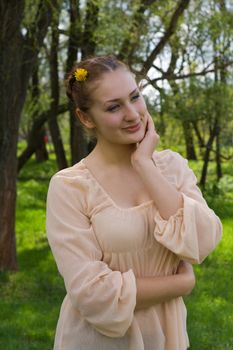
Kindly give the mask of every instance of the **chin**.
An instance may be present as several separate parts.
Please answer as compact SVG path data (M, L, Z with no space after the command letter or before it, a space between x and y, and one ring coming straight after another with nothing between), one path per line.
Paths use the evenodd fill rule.
M126 144L135 144L139 143L143 140L144 136L139 136L141 137L135 137L134 140L128 141L130 142Z

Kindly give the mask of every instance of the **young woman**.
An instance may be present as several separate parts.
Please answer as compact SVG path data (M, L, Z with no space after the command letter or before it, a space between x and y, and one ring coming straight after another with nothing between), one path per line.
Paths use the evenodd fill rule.
M47 227L48 239L60 272L64 280L67 294L62 305L56 333L54 350L186 350L189 344L186 329L186 311L182 297L190 293L194 286L195 280L191 264L201 262L215 247L221 236L221 224L219 219L207 205L196 185L196 178L184 159L178 154L169 150L159 152L155 151L159 138L140 91L133 75L125 64L110 56L87 59L74 66L67 80L67 93L74 104L77 116L85 128L96 135L97 143L93 151L76 165L58 172L51 180L47 199Z

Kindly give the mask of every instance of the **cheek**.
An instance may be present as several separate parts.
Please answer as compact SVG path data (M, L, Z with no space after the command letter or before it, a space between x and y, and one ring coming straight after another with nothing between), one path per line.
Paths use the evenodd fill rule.
M110 131L115 129L120 126L119 118L111 116L108 118L106 118L96 127L100 129L98 130L107 131L105 132Z
M116 118L112 118L114 117L110 115L111 116L107 115L107 116L100 112L98 113L94 113L96 114L92 115L92 119L97 129L102 130L113 128L117 123L117 122Z
M121 124L121 116L116 113L114 114L113 114L106 119L106 123L105 124L108 128L112 128L113 129L120 126Z

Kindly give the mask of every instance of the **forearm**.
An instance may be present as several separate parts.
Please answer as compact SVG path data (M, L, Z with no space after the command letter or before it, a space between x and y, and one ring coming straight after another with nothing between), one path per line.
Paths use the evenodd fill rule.
M136 279L137 290L136 309L141 309L149 307L153 305L165 302L178 297L184 296L189 294L193 288L195 284L195 278L193 274L187 275L175 275L156 277L144 277Z
M161 173L158 168L154 164L152 159L136 159L133 165L135 169L141 178L155 203L159 211L161 216L166 220L177 212L177 210L183 206L183 201L181 193L171 184L167 180Z

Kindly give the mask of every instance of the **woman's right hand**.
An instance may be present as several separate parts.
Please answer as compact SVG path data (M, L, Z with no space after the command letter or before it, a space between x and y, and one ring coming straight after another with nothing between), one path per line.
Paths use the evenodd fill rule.
M185 261L181 260L183 261L180 261L179 266L178 264L177 275L178 275L182 278L183 282L184 291L184 295L189 295L192 291L195 286L196 278L195 280L195 275L193 270L193 266L189 263Z

